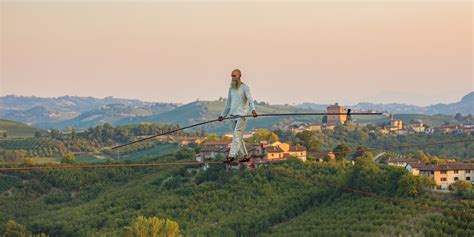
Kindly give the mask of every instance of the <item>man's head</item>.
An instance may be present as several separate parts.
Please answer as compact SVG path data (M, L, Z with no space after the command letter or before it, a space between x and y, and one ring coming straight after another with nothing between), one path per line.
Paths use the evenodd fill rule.
M232 81L231 84L232 88L239 88L241 84L241 79L240 81L241 75L241 71L238 69L234 69L231 74Z

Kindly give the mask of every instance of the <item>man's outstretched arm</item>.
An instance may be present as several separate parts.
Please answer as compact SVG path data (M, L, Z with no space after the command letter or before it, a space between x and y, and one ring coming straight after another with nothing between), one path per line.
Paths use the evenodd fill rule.
M231 97L230 88L228 94L228 95L224 109L224 110L219 117L218 120L221 121L227 116L230 110L231 102Z
M255 104L253 99L251 95L249 87L247 86L245 91L245 95L250 106L250 109L252 113L253 117L257 117L257 113L255 108Z

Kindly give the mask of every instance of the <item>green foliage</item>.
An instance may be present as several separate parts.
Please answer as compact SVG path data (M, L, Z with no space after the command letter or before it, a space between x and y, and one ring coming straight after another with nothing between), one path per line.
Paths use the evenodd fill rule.
M22 160L22 164L26 165L27 166L31 166L35 164L35 160L32 158L23 158Z
M365 155L369 155L366 153L370 153L371 152L367 150L370 149L366 146L358 146L355 150L352 156L353 159L357 159L357 158Z
M205 171L200 167L129 167L109 169L55 170L15 173L24 181L10 187L12 195L0 195L0 223L5 223L10 219L19 220L35 233L46 233L52 236L118 236L122 234L124 226L130 226L130 219L139 216L152 216L158 213L165 219L180 219L180 230L184 235L201 236L253 236L257 235L298 236L303 234L339 236L352 234L364 236L373 234L386 235L397 233L407 235L422 234L427 235L472 234L468 227L471 213L467 212L457 213L470 208L474 203L453 201L447 203L442 200L430 199L405 199L405 193L398 193L401 183L397 182L407 173L403 169L378 165L372 162L369 154L358 159L355 166L343 162L314 164L291 160L253 170L226 170L225 166L212 165ZM416 201L428 206L446 207L464 218L451 219L451 214L438 214L434 220L425 210L409 204ZM361 189L377 196L366 196L333 187L326 184ZM403 205L380 198L387 195L404 199ZM158 162L177 159L173 156L161 156ZM450 228L439 229L439 223L449 222ZM183 216L198 200L199 204L187 215ZM279 173L290 174L285 177Z
M373 162L371 157L367 156L360 157L355 164L349 177L349 185L353 188L365 191L374 192L381 192L384 188L385 173L378 165Z
M20 149L18 150L8 150L1 148L0 149L0 161L5 162L19 162L27 156L27 151L25 150Z
M427 163L430 159L429 155L428 155L424 152L420 150L416 152L414 156L414 158L415 158L424 162Z
M121 236L125 227L130 225L130 220L138 216L159 216L165 219L179 220L182 235L201 236L254 236L258 235L293 236L329 236L406 235L443 236L449 235L472 236L474 227L471 210L474 206L474 201L453 199L447 202L443 198L431 197L424 193L423 182L411 176L402 168L380 165L373 162L373 155L369 152L358 153L355 165L344 162L314 164L292 160L270 165L265 165L253 170L228 170L222 165L210 165L206 171L199 166L157 167L128 167L104 169L52 170L7 172L5 177L0 175L0 234L5 231L4 223L13 219L25 224L34 233L44 233L54 236ZM323 147L332 147L345 143L353 147L360 145L357 134L342 127L330 133L340 140L335 140L324 131L311 134ZM151 155L163 149L157 145L149 157L140 161L154 163L192 159L193 150L185 148L175 153L169 152L165 155ZM368 145L378 142L388 145L430 139L424 136L386 137L375 134L363 142ZM418 206L440 207L450 211L445 213L432 213ZM122 156L129 161L133 159L147 155L141 151ZM348 187L370 193L374 196L366 196L336 187ZM385 196L402 200L399 202L386 200ZM186 212L197 202L199 203L190 213ZM85 139L79 132L75 140ZM60 142L70 139L62 134ZM471 144L464 144L460 150L469 148ZM278 175L279 171L291 175L287 176ZM441 140L451 136L436 137Z
M28 236L28 232L24 226L15 222L14 220L9 220L5 225L5 230L2 236L7 237L26 237Z
M333 151L336 157L336 160L340 160L347 159L348 154L351 152L351 149L347 144L343 143L338 145L333 149Z
M474 189L470 188L472 189L469 189L461 190L457 192L459 196L465 199L467 199L474 200Z
M192 149L186 148L182 148L176 152L175 153L175 157L179 160L193 160L195 158L196 154L194 150Z
M20 178L13 176L4 175L0 175L0 193L10 189L11 188L17 186L19 183L20 185L21 180Z
M26 152L25 156L32 157L39 156L44 157L61 156L67 153L67 148L61 142L48 138L41 137L43 138L30 138L20 139L0 140L0 148L4 149L8 151L15 151L22 150Z
M107 155L115 157L138 154L143 151L152 150L157 146L164 145L159 141L151 141L143 142L112 151L109 147L115 145L132 141L142 137L164 132L177 128L179 126L173 125L143 124L120 126L113 127L108 123L96 126L79 133L75 131L72 127L69 134L63 134L59 129L52 129L49 134L49 137L38 136L27 138L5 139L0 139L0 161L13 162L19 162L25 157L62 157L68 153L97 154L101 152ZM174 135L185 136L191 134L195 132L188 132L180 131Z
M317 137L316 138L316 133L311 131L305 131L298 133L296 136L299 140L302 145L306 147L306 149L310 152L318 152L322 151L320 143Z
M76 160L75 155L71 153L68 153L64 155L61 161L61 163L66 164L74 164Z
M467 199L474 199L474 190L472 185L470 182L463 180L459 180L451 184L449 188L455 191L461 197Z
M203 140L202 142L217 141L222 141L223 138L220 136L216 134L208 134Z
M135 218L125 232L124 236L137 237L177 237L182 236L180 232L178 223L167 219L162 219L155 217L150 217L148 218L143 216L139 216Z
M270 143L276 142L280 140L279 139L278 135L271 131L270 130L261 128L262 129L257 129L257 130L252 137L247 140L251 142L256 142L258 143L262 141L267 141Z
M450 185L450 189L457 191L462 191L466 190L471 189L473 188L470 182L463 180L457 180L457 181Z
M414 197L418 196L422 194L429 188L435 187L436 183L433 180L420 175L416 175L416 176L409 173L405 173L399 180L397 193L401 196L405 196Z
M321 122L324 124L326 124L328 120L326 115L325 114L322 118Z
M37 131L34 133L34 137L36 138L40 138L42 136L41 132Z

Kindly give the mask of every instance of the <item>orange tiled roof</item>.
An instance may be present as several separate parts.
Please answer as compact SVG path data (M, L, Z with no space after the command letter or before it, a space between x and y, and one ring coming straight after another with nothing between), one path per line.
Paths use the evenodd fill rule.
M422 163L422 161L418 159L410 158L390 158L386 161L389 163Z
M281 147L276 146L269 146L265 148L265 151L269 153L280 153L284 151L280 148Z
M474 170L474 163L469 163L453 162L449 162L451 163L439 164L432 164L424 166L420 168L419 167L420 171L438 171L457 170Z
M426 165L422 162L408 162L407 165L409 165L413 168L420 168L425 166Z
M306 151L306 148L303 146L291 146L289 149L290 152L301 151Z

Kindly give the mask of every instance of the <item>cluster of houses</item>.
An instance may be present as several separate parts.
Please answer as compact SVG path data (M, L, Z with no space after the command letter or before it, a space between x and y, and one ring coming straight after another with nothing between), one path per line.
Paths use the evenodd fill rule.
M323 120L321 124L310 124L300 123L296 122L289 125L288 128L292 133L298 133L304 131L314 131L331 130L335 128L336 126L345 124L360 125L358 124L353 124L350 116L347 116L347 109L337 103L333 105L329 105L326 110L326 112L334 115L328 115L325 120Z
M385 125L380 128L379 131L384 134L406 135L407 134L424 133L429 135L442 133L443 134L474 134L474 125L459 124L457 125L444 125L437 127L429 127L424 124L422 120L413 120L405 125L401 119L395 119L391 116L390 124ZM335 122L318 124L308 124L295 122L289 125L287 129L296 134L300 132L307 131L315 131L330 130L334 129L337 125L335 124L347 124L348 122L342 119L341 115L339 122ZM350 123L354 126L365 126L365 124Z
M462 134L474 134L474 124L443 125L438 127L429 127L424 124L422 120L413 120L406 124L400 119L395 119L392 113L387 113L390 123L381 127L379 131L385 134L392 134L401 135L419 133L424 133L429 134L440 133L449 134L447 133ZM344 124L350 124L354 126L365 126L366 124L353 123L351 118L343 113L347 113L347 109L337 103L334 104L327 107L326 112L329 113L339 113L341 114L327 116L326 120L323 120L321 124L314 124L294 123L289 125L287 129L291 130L294 133L298 133L304 131L312 131L331 130L335 128L336 126Z
M387 160L387 164L395 166L404 167L410 172L414 175L424 175L422 176L433 178L436 183L436 190L448 190L450 185L459 180L463 180L468 182L474 185L474 163L449 162L442 164L426 164L421 161L417 159L397 158L391 158Z
M390 115L390 125L384 126L380 131L380 132L388 134L388 133L401 135L406 134L422 133L431 134L439 133L446 134L474 134L474 125L465 124L451 125L444 125L437 127L429 127L424 124L422 120L413 120L408 123L407 126L404 126L403 121L398 119L394 119L392 115Z
M302 146L293 146L287 143L279 142L270 143L263 141L259 143L252 143L246 144L246 148L252 159L267 160L280 160L284 159L293 158L299 159L306 162L307 155L306 148ZM196 160L201 161L213 159L219 156L227 157L230 151L231 141L211 141L207 142L201 143L201 149L199 154L197 154Z
M449 134L474 134L474 125L458 124L460 125L444 125L437 127L429 128L425 129L425 133L430 134L438 133Z
M404 167L414 175L421 175L433 178L437 184L436 190L447 190L451 184L459 180L467 181L474 185L474 163L469 163L451 162L443 164L430 164L428 165L417 159L397 158L391 158L386 161L390 165ZM381 133L403 135L403 134L424 133L428 134L441 133L473 134L474 129L474 125L445 125L437 127L428 127L420 120L413 120L405 125L402 120L394 118L392 114L388 114L391 123L384 126L379 130ZM305 147L301 146L295 146L282 142L269 143L265 141L261 141L263 142L246 144L246 148L253 160L257 159L261 161L281 160L294 158L306 161L307 152ZM336 103L327 107L327 112L338 115L327 115L321 124L292 123L287 128L294 133L298 133L304 131L319 131L333 129L338 125L347 124L358 126L364 126L364 124L357 124L353 123L345 108ZM189 145L193 144L202 146L200 152L196 157L196 160L203 161L216 158L218 156L227 157L230 151L231 141L215 141L202 142L200 138L192 138L180 141L180 145ZM316 156L316 162L322 162L326 156L329 159L335 159L335 154L330 152L325 156ZM244 134L244 138L249 138L253 136L256 131L249 131ZM227 133L223 136L231 140L233 133Z
M449 162L442 164L425 164L422 160L411 158L390 158L385 161L389 165L403 167L414 175L421 175L432 178L436 183L435 189L440 190L448 190L451 184L459 180L464 180L474 185L474 163ZM305 146L294 146L284 142L278 142L270 143L263 141L259 143L246 143L246 149L254 161L272 161L288 159L299 159L306 162L307 156L307 152ZM196 155L196 161L203 161L213 159L219 156L227 157L229 153L231 145L231 141L212 141L202 142L199 138L182 141L183 145L196 144L200 144L200 153ZM330 151L327 155L330 159L335 159L335 155ZM317 157L316 161L322 162L324 157Z

